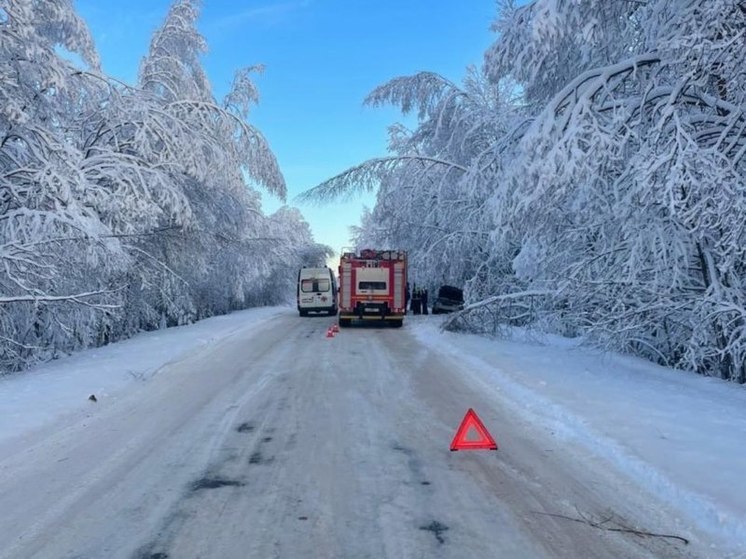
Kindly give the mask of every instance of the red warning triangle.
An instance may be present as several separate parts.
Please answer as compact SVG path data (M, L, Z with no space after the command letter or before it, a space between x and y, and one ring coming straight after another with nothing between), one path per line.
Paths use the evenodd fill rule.
M457 431L450 448L451 451L466 450L475 450L480 449L497 450L497 444L484 425L472 408L469 408ZM471 429L477 432L478 440L466 439Z

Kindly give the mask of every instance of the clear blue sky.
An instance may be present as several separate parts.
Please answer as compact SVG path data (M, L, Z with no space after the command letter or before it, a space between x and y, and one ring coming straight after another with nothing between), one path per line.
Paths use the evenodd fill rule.
M362 107L363 98L376 86L395 77L425 70L438 72L455 81L460 81L468 64L481 64L483 53L495 37L488 28L496 14L496 0L203 0L199 28L210 46L203 62L218 99L226 92L236 68L259 63L267 65L265 73L256 79L262 98L251 120L265 135L277 157L288 184L290 201L299 193L364 160L386 154L387 126L403 119L395 109ZM76 8L90 26L106 72L129 83L135 83L141 57L146 53L153 30L164 20L170 0L75 0ZM320 207L300 206L317 240L337 250L348 245L349 225L358 224L363 203L372 207L374 196L365 196L348 203L336 203ZM274 211L281 203L265 193L263 205L266 211Z

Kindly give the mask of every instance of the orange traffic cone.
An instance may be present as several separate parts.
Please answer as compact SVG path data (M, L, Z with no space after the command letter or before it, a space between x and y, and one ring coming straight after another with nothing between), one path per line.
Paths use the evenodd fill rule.
M326 337L328 338L332 338L334 337L334 333L332 329L330 327L327 331Z
M333 324L331 328L334 333L338 333L339 331L339 327L336 323L334 324Z

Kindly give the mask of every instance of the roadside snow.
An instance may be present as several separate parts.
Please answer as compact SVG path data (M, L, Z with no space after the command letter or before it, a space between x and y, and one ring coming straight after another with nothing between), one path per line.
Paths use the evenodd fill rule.
M744 479L746 460L746 387L659 366L640 359L581 348L570 340L549 336L533 342L487 338L439 331L440 318L411 317L407 325L423 343L472 366L473 382L487 393L500 398L517 413L564 440L577 442L629 474L649 490L688 516L703 529L729 540L733 545L746 551L746 483Z
M577 443L632 477L704 529L732 543L746 554L746 484L743 480L746 457L746 387L654 365L642 360L580 348L571 340L547 336L538 341L488 339L484 337L440 332L441 317L409 317L405 328L433 350L443 352L468 365L471 373L466 381L503 403L505 409L531 421L562 441ZM17 375L0 377L0 446L71 414L87 413L90 393L100 399L115 398L128 387L151 378L164 365L179 360L229 335L258 329L274 316L287 313L289 307L273 307L248 310L210 319L188 326L146 333L106 347L88 350Z
M0 376L0 444L6 441L53 422L60 416L96 405L87 399L92 393L99 399L110 397L130 384L147 380L165 365L240 330L256 328L271 317L287 312L287 307L262 307L210 318L191 325L143 333L129 339L103 347L91 349L48 363L18 374Z

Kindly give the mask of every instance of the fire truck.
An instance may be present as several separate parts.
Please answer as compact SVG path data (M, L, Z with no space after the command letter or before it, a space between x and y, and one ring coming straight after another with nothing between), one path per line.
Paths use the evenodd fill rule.
M406 310L407 259L405 251L364 249L358 253L350 251L341 254L339 269L339 326L350 326L353 320L381 320L389 323L396 327L401 327Z

